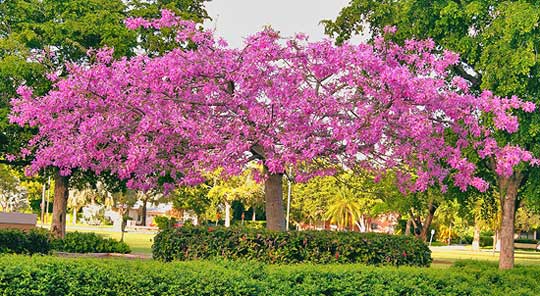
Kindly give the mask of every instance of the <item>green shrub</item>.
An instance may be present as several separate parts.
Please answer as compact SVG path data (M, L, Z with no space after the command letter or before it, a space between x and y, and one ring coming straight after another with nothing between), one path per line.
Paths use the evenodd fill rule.
M268 263L294 263L301 262L324 263L363 263L368 264L429 266L431 262L431 252L425 243L413 237L399 236L373 233L315 231L289 232L273 232L262 230L241 228L183 227L175 229L166 229L155 235L153 247L153 258L164 261L202 259L220 257L230 259L245 259Z
M149 260L142 261L134 260L73 258L61 258L44 256L34 257L7 255L0 258L0 294L5 295L270 295L473 295L502 295L506 296L521 295L538 295L538 282L539 266L520 266L508 271L498 271L496 265L474 261L458 262L456 266L444 269L408 267L376 267L357 264L332 265L297 264L288 266L276 265L265 265L257 262L223 261L216 262L200 261L165 263Z
M237 221L235 225L235 226L248 228L255 229L261 229L261 230L266 228L266 221L256 221L246 220L242 226L241 221Z
M160 230L168 229L170 228L174 228L174 226L177 222L177 220L173 217L170 218L165 216L157 216L155 217L154 218L154 222Z
M131 251L129 247L126 243L117 241L111 238L106 238L94 233L90 233L70 232L66 234L64 239L54 239L52 245L53 249L57 251L77 253L130 253Z
M486 247L493 246L493 237L491 236L480 236L480 247Z
M51 246L48 231L41 229L34 229L26 232L15 229L0 229L0 253L23 254L33 254L37 253L46 254L50 252Z
M537 244L538 242L538 240L532 239L515 239L514 242L516 243L533 244Z

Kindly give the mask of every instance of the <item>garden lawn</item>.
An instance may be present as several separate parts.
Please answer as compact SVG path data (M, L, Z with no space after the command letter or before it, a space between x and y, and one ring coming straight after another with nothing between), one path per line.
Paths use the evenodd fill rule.
M444 268L449 266L459 260L473 260L497 262L499 258L499 252L494 253L490 250L484 249L479 252L473 251L470 247L466 247L463 249L450 249L445 246L443 247L431 247L433 261L432 266L438 268ZM151 256L152 252L152 245L155 234L130 232L126 232L124 238L125 242L131 247L133 254L138 254ZM516 264L531 265L540 265L540 252L515 250ZM98 229L94 231L86 230L76 230L80 232L94 232L102 235L106 237L110 237L119 240L122 233Z
M499 258L499 253L497 252L493 253L491 250L483 249L480 251L474 251L469 247L462 249L450 249L446 247L431 247L433 260L432 267L443 267L448 266L459 260L473 260L494 262L498 262ZM517 264L528 265L540 265L540 252L520 250L515 250L515 261Z
M152 245L155 234L149 233L128 232L124 234L124 240L130 247L132 251L132 254L138 254L151 256L152 252ZM118 232L97 229L95 230L75 230L81 232L93 232L104 236L105 237L112 238L118 240L122 237L120 232Z
M308 264L286 265L265 265L257 262L195 261L166 263L150 260L99 259L77 258L61 258L50 256L33 256L5 255L0 258L0 295L505 295L537 295L539 287L538 280L540 266L518 266L512 271L498 271L495 264L487 262L464 261L443 270L439 269L412 267L378 267L355 264L337 265L312 265Z

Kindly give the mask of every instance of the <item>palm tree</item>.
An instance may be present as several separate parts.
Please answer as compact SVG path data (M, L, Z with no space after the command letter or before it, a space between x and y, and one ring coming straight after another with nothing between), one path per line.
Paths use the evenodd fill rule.
M344 230L348 228L352 229L357 221L361 218L363 213L362 208L362 203L356 198L351 190L347 188L340 188L338 192L335 200L329 205L328 210L325 216L326 219L330 219L330 223L337 223L339 230Z

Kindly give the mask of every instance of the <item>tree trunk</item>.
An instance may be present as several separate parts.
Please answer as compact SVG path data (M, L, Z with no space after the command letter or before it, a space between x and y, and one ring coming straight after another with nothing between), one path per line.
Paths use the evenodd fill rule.
M492 250L492 255L494 255L497 250L498 233L498 231L497 229L494 233L493 237Z
M430 201L428 211L429 211L423 224L422 227L419 237L424 241L427 241L427 235L428 231L433 219L435 212L437 208L432 201L431 203Z
M123 242L124 240L125 230L127 226L127 222L129 219L129 207L124 208L121 208L121 215L122 219L121 224L121 237L120 242Z
M53 206L53 213L52 218L51 231L52 235L57 238L64 238L66 229L66 216L68 196L69 177L62 176L57 172L54 177L55 183L54 197Z
M75 207L73 207L72 220L72 224L75 225L76 225L77 219L77 215L78 209Z
M408 236L411 234L411 219L408 219L406 223L405 231L405 235Z
M283 203L282 182L283 174L269 174L268 178L265 183L266 214L267 229L271 230L280 231L285 231L285 219L284 214Z
M514 232L515 212L515 208L518 188L521 181L521 173L514 173L511 177L505 178L501 178L499 181L499 185L501 192L502 217L500 235L501 243L501 247L499 261L499 269L512 269L514 266Z
M364 215L361 215L360 219L359 230L361 232L366 232L366 223Z
M480 249L480 227L477 221L475 221L473 238L472 245L472 249L475 251L479 251Z
M252 215L252 221L255 222L256 220L256 207L254 206L252 206L252 212L253 210Z
M230 227L231 223L231 219L230 214L231 206L229 202L227 201L225 201L225 227Z
M147 218L146 220L147 212L147 199L143 199L142 213L141 224L143 226L147 226Z

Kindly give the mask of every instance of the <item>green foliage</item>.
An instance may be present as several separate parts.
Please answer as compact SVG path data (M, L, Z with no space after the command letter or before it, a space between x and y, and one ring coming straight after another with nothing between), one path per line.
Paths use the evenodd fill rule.
M534 239L515 239L514 242L516 243L533 244L538 244L539 241Z
M153 252L153 257L162 261L201 259L220 257L230 259L245 259L268 263L296 263L301 262L324 263L360 263L380 265L405 265L428 266L431 262L431 252L424 242L411 237L372 233L313 231L291 232L276 232L235 228L182 227L182 228L162 230L154 239Z
M78 253L129 253L132 251L126 243L117 241L111 238L105 238L97 234L93 233L67 232L64 239L55 239L52 243L52 248L57 251L65 252Z
M67 1L45 0L11 0L9 1L0 1L0 141L0 157L4 158L4 153L18 153L20 148L31 136L35 129L17 127L8 123L9 100L16 95L15 91L19 84L25 84L34 88L36 94L40 95L48 91L51 83L44 77L46 72L58 71L61 75L66 62L78 62L87 60L86 51L91 48L100 48L105 46L114 47L117 56L129 55L136 43L136 34L125 27L123 20L127 17L125 4L120 0L71 0ZM36 62L36 56L32 57L36 52L42 50L53 53L47 63L41 64Z
M540 61L538 57L538 45L540 41L540 5L539 1L525 0L516 1L506 0L469 0L465 1L445 0L351 0L349 5L342 10L336 19L323 21L326 33L335 37L339 44L349 39L356 33L370 31L374 37L382 33L385 26L392 25L398 27L395 36L384 36L395 39L398 43L413 38L419 39L432 38L441 49L447 49L459 53L462 60L461 64L454 67L454 72L468 80L474 90L488 89L501 96L510 96L515 95L538 104L540 95ZM516 112L520 125L519 131L515 133L497 132L497 140L502 144L518 145L530 151L536 156L540 155L540 112L528 113ZM540 168L521 165L516 168L525 176L517 198L538 202L540 194ZM493 168L483 160L471 157L479 166L482 176L496 188L497 184L493 179ZM485 124L491 124L490 119L485 117Z
M0 253L21 254L37 254L35 253L45 254L49 253L51 249L50 237L47 231L40 229L36 229L26 232L15 229L2 229L0 232Z
M196 215L200 216L206 213L212 202L208 195L209 189L210 191L210 186L205 183L199 185L190 187L186 186L179 187L173 192L170 195L173 202L173 207L176 209L186 209L193 210Z
M0 161L4 161L5 154L17 154L22 146L31 138L36 129L19 127L8 123L9 100L16 95L15 90L21 83L33 87L35 95L41 95L49 91L51 83L44 77L46 72L56 72L62 76L67 62L81 63L88 62L87 50L111 46L115 50L114 57L133 56L135 47L151 53L162 53L170 49L175 44L171 29L161 35L153 34L152 30L141 32L128 30L124 24L124 18L140 16L150 18L158 16L161 9L168 9L185 19L190 19L199 22L209 18L205 9L205 0L63 0L10 0L0 2ZM38 63L35 54L42 50L51 54L50 58L45 58L46 63Z
M0 259L0 290L5 295L303 295L501 295L507 296L518 295L537 295L538 289L537 276L540 272L540 266L518 266L514 270L501 272L493 264L476 261L464 261L446 269L434 269L407 267L373 267L356 264L346 265L322 265L302 264L289 266L265 265L255 262L237 262L223 261L215 262L199 261L166 263L150 261L75 258L5 256Z
M491 236L480 236L480 247L488 247L493 246L493 237Z
M247 228L254 229L262 230L266 228L266 221L255 221L246 220L244 223L243 227ZM239 224L238 222L237 224Z
M312 179L305 183L298 183L293 185L291 206L292 218L295 222L314 223L321 221L330 220L343 228L350 228L366 216L375 216L381 213L401 210L402 207L395 204L395 200L405 200L398 190L394 179L391 174L382 177L379 182L375 182L375 177L365 172L344 171L335 176L317 177Z
M173 228L177 221L174 217L161 216L158 216L154 217L154 223L157 225L160 230L163 230Z
M211 0L131 0L126 1L131 8L129 12L130 16L141 17L149 19L159 17L161 9L167 9L172 11L183 19L190 20L201 23L205 20L210 19L205 8L205 3ZM172 28L163 28L157 33L153 30L139 30L140 46L150 55L160 55L178 46L176 42L173 41L176 33Z

